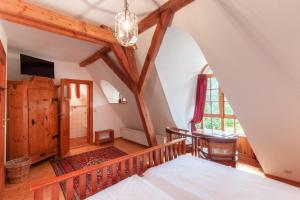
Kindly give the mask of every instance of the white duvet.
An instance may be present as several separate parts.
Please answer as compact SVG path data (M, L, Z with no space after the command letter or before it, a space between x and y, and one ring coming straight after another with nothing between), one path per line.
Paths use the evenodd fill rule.
M191 200L199 199L200 200L300 200L300 189L277 181L244 172L215 163L194 157L185 155L157 167L151 168L144 173L144 178L169 195L174 199Z
M88 198L88 200L177 200L300 200L300 189L277 181L241 171L208 161L194 157L185 155L181 156L176 159L155 167L149 169L144 173L144 177L140 177L135 175L124 180Z
M165 193L158 188L153 185L149 182L142 178L136 175L134 175L98 193L86 199L89 200L170 200L174 199L172 198L166 193Z

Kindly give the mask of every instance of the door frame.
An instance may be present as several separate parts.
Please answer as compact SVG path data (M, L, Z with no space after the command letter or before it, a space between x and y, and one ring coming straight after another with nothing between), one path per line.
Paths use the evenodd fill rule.
M0 68L2 68L0 71L0 99L1 112L3 110L5 111L0 113L0 130L0 179L0 199L2 199L3 195L4 186L5 180L4 158L4 149L5 139L4 134L5 136L6 118L6 114L5 110L6 106L6 90L7 86L6 69L7 64L6 59L6 53L2 42L0 39Z
M88 100L87 127L87 140L88 144L93 144L93 81L86 80L68 79L62 79L61 82L61 97L64 97L68 99L68 101L71 97L71 89L70 84L74 84L78 85L83 84L87 85L88 89L87 96ZM65 96L64 89L66 86L67 88L67 97L63 96L64 94ZM76 92L81 92L77 90L76 90Z

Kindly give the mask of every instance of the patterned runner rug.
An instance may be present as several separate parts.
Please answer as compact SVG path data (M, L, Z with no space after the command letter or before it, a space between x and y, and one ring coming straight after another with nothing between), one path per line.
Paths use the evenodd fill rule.
M54 170L56 175L58 176L89 166L101 163L105 161L117 158L122 156L127 155L126 153L112 146L113 147L109 147L76 155L68 157L50 160L50 163ZM74 178L74 199L80 199L79 196L79 177ZM89 173L87 176L87 189L86 193L88 197L91 193L91 177ZM60 183L61 187L64 194L65 196L66 194L66 190L65 183ZM101 180L102 175L100 171L98 173L98 180ZM112 170L108 169L108 180L111 176L111 171ZM101 181L98 181L98 187L101 187Z

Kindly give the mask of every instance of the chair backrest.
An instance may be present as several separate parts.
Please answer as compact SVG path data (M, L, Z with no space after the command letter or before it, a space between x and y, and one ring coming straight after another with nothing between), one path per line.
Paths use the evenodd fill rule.
M183 129L181 129L173 127L167 127L166 130L167 136L167 140L170 141L174 140L175 139L181 138L185 138L189 136L188 133L190 131Z
M237 143L237 139L235 138L224 138L208 137L206 139L208 147L208 157L212 159L218 158L222 159L223 158L234 158L236 155Z

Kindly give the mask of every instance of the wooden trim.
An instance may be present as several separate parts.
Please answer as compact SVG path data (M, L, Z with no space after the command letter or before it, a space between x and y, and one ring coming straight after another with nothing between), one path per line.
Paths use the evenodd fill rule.
M87 130L88 136L87 134L87 139L89 144L93 144L93 81L85 80L67 79L62 79L63 83L67 85L74 84L78 85L78 89L80 84L84 84L87 85L88 89L88 119L87 126L88 124ZM62 86L62 90L63 92L63 88ZM77 93L79 92L78 90Z
M72 194L74 189L73 184L74 178L79 176L82 177L86 176L88 174L92 174L92 181L96 173L100 171L106 173L108 169L112 169L112 176L113 184L120 181L130 175L124 171L128 167L124 164L131 160L135 160L138 162L136 166L140 166L140 161L143 160L143 166L141 170L132 170L128 169L131 173L131 175L136 174L142 175L143 172L147 169L154 166L153 160L156 160L155 165L162 164L168 160L172 160L177 156L185 154L185 138L181 138L168 143L160 145L147 149L134 153L101 163L77 170L64 175L36 182L30 184L30 191L34 191L34 200L43 200L43 191L48 187L52 188L57 186L57 184L66 181L70 187L67 187L67 194ZM121 174L123 178L117 179L116 166L121 165ZM107 185L108 181L107 176L103 176L101 181L105 187L100 188L102 191ZM158 161L158 156L157 152L165 152L168 148L168 154L161 154L159 162ZM98 193L98 188L92 186L92 194ZM80 198L83 199L86 197L84 193L81 193ZM72 195L68 195L66 199L72 199Z
M0 91L0 130L0 179L0 199L4 198L3 197L5 181L5 176L4 157L4 148L5 140L4 142L5 137L4 136L5 134L3 124L4 126L6 122L5 117L6 119L5 113L6 101L5 103L6 93L6 89L5 91L6 85L6 53L3 45L1 39L0 42L0 87L2 88Z
M102 28L74 18L69 16L66 16L58 12L21 0L0 0L0 18L6 20L24 25L63 35L99 44L103 45L116 44L118 43L116 39L113 35L112 31Z
M170 10L165 10L159 18L158 25L157 23L156 29L152 38L151 44L144 62L143 68L139 79L138 86L138 90L141 91L148 76L152 66L153 66L158 53L165 34L168 27L172 21L175 13Z
M209 64L206 64L202 69L200 73L201 74L205 74L206 70L209 68Z
M291 185L295 186L300 188L300 182L292 180L287 179L280 177L265 173L265 176L272 179L285 183Z

